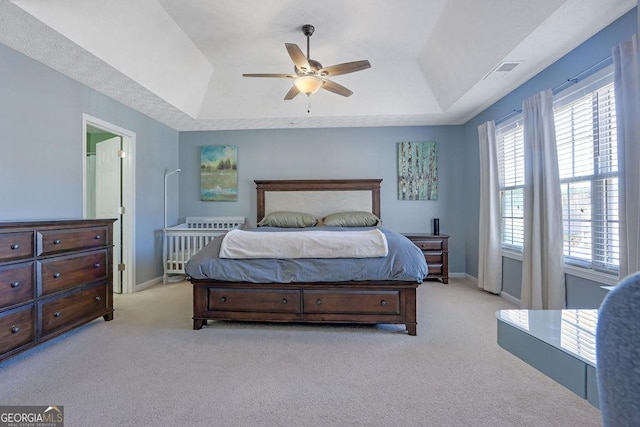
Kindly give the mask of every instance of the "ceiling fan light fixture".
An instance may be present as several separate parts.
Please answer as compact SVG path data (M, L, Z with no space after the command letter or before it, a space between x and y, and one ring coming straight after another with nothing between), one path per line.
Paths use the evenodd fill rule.
M309 96L310 95L315 93L321 88L324 83L322 79L316 76L310 75L298 76L294 81L294 84L299 91Z

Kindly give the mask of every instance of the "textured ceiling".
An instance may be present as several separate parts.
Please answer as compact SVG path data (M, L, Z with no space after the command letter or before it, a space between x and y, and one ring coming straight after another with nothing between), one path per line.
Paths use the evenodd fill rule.
M177 130L196 130L427 125L464 123L635 6L638 0L404 0L391 2L386 0L227 0L205 1L164 0L0 0L0 42ZM244 78L242 73L291 73L294 68L283 43L295 43L306 53L306 40L300 29L303 24L313 24L317 30L311 38L311 57L326 66L356 60L369 59L372 68L331 79L355 92L349 99L323 90L308 98L302 94L289 101L282 100L292 84L290 79ZM504 61L518 64L511 72L490 73Z

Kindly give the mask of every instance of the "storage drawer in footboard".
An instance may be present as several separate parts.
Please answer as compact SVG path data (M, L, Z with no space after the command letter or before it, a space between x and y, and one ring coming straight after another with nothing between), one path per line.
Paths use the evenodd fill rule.
M337 290L304 290L303 305L303 311L307 314L321 313L326 314L370 314L397 315L401 314L401 310L400 291L385 291L347 290L343 291Z
M208 311L250 312L289 313L300 313L300 292L297 290L264 290L242 289L222 289L210 288L208 291Z

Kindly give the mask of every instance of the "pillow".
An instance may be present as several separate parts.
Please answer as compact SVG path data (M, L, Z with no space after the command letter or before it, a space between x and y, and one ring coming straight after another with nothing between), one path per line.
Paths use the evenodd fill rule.
M341 212L328 215L322 219L323 225L328 226L353 227L364 227L377 226L381 224L380 219L375 214L364 211L351 211L349 212Z
M283 211L276 211L266 215L257 225L259 227L264 226L288 228L296 228L311 227L317 224L317 219L313 216L307 213Z

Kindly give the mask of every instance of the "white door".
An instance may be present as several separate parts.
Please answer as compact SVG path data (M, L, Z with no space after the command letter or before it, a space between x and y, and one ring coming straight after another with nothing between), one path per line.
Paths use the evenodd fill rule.
M114 223L113 234L114 245L113 250L113 284L114 292L122 293L122 275L118 267L122 262L121 234L122 220L120 212L121 202L121 158L119 155L121 148L121 138L119 136L97 143L96 148L96 218L115 218L118 220Z

